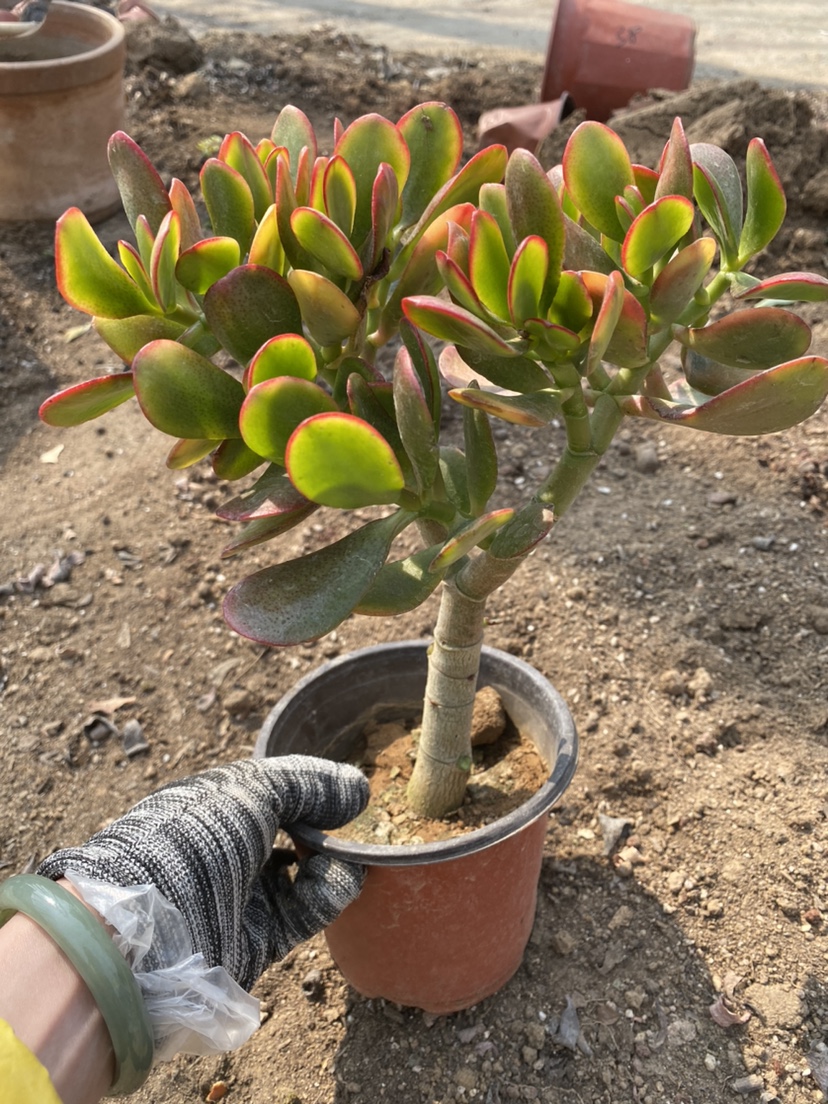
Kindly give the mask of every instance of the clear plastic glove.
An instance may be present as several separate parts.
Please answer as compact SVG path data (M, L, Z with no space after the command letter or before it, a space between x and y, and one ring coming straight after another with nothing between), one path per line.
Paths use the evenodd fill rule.
M183 915L195 952L203 955L208 966L221 966L248 991L266 967L330 923L359 893L365 872L359 867L324 855L303 858L292 881L285 869L286 854L273 850L275 833L300 821L324 830L343 825L363 810L368 798L367 781L355 767L309 757L289 756L232 763L162 787L81 847L61 849L41 863L38 873L57 880L69 869L115 886L154 885ZM144 959L143 971L159 970L165 965L163 930L158 929Z

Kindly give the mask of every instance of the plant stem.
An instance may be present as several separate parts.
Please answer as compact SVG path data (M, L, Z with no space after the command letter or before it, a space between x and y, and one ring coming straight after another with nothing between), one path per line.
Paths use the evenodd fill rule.
M470 733L483 633L485 599L473 599L462 593L452 580L443 584L440 608L433 643L429 650L428 678L425 692L422 731L416 763L408 788L408 800L412 808L423 816L440 817L458 808L462 803L472 763Z

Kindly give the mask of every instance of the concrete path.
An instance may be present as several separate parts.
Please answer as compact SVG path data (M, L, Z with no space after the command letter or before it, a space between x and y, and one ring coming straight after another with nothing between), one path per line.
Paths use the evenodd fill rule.
M322 22L395 50L411 49L436 54L463 55L493 46L540 62L545 54L554 4L511 0L303 0L302 4L269 0L154 0L159 11L176 15L195 35L216 28L256 31L263 34L307 31ZM700 78L745 75L770 83L828 88L828 0L638 0L641 5L688 15L697 23L696 76Z

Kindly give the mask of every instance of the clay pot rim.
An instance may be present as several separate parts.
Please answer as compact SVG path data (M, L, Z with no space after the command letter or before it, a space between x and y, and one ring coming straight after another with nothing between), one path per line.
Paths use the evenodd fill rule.
M536 687L542 689L550 711L556 716L559 738L556 759L550 776L540 789L517 809L490 824L451 839L420 844L382 845L343 840L301 823L290 826L290 834L299 843L315 852L366 865L409 866L448 861L486 849L518 833L542 816L548 814L566 791L576 770L578 757L578 736L569 710L560 694L537 669L511 654L483 645L483 659L505 663ZM254 758L266 757L271 732L292 701L324 673L345 665L357 658L368 658L391 649L421 653L430 645L430 640L406 640L359 649L321 665L304 677L278 702L265 719L254 749Z
M76 66L89 67L101 59L111 68L108 60L113 50L117 50L125 41L125 32L122 23L108 12L71 0L51 0L50 14L67 14L76 22L98 23L106 36L100 43L82 51L64 57L48 58L26 61L5 61L0 58L0 74L34 74L41 70L52 72L71 69ZM10 89L3 94L9 94Z

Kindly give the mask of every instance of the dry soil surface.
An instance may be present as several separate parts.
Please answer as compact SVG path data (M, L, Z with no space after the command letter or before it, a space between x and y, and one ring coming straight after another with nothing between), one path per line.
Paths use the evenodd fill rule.
M559 687L574 712L582 740L580 772L550 822L535 928L523 967L500 994L463 1013L439 1019L357 996L342 983L319 937L268 971L256 989L264 1010L261 1030L241 1051L220 1059L180 1059L155 1071L136 1104L187 1104L224 1082L228 1104L437 1104L534 1100L559 1104L693 1104L746 1099L797 1104L820 1099L828 1077L828 872L828 409L803 427L771 438L733 442L645 427L623 433L578 505L492 605L487 641L529 659ZM29 869L56 846L80 841L162 782L250 752L259 724L279 695L324 658L370 642L429 634L434 603L394 622L353 619L316 644L287 651L266 651L230 635L220 616L221 595L241 573L272 558L266 545L240 562L218 558L227 534L211 511L230 491L201 467L182 476L164 470L165 446L129 403L100 423L67 433L37 424L36 405L53 390L111 366L111 357L54 291L50 227L4 228L0 242L0 340L3 488L0 623L0 866L4 875ZM296 102L329 134L333 118L377 109L395 116L422 99L443 98L455 106L470 134L480 107L531 100L540 71L493 56L474 65L368 48L353 38L209 36L185 73L175 72L166 30L155 46L133 42L129 128L163 171L194 184L207 138L237 127L258 138L284 103ZM754 132L765 135L791 193L791 228L762 269L827 268L828 167L827 98L738 85L705 85L674 102L654 101L618 122L638 159L652 164L678 109L694 137L723 141L738 159ZM562 444L559 429L524 436L506 430L503 497L536 481ZM325 516L296 535L294 549L332 539L342 522ZM602 818L624 818L629 836L607 856ZM99 741L83 726L94 709L108 714L119 733ZM139 724L148 749L128 756L121 736L130 720ZM67 577L49 588L33 569L58 561ZM825 311L809 310L819 348L828 345ZM100 226L108 244L127 234L123 218Z

